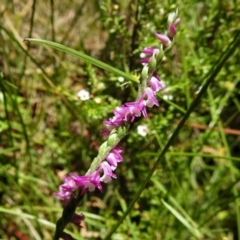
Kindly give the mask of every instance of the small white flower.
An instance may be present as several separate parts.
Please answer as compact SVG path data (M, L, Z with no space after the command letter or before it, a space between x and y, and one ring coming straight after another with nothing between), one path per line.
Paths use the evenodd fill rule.
M118 81L120 82L124 82L124 78L120 76L119 78L118 76Z
M84 101L89 100L90 96L90 94L87 90L83 89L79 91L77 95L82 101Z
M145 125L139 125L137 128L137 130L138 134L144 137L148 134L149 130L147 126Z
M145 58L146 56L146 54L144 53L140 53L140 58Z

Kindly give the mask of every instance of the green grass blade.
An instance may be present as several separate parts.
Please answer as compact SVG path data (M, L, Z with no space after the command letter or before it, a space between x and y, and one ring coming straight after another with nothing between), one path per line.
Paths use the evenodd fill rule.
M18 209L8 209L0 206L0 213L10 214L11 215L24 219L28 219L30 220L39 222L42 226L48 226L46 227L54 229L56 225L53 223L45 219L38 217L34 216L34 215L23 212L20 208ZM82 239L82 237L77 234L72 233L71 231L65 230L64 231L69 234L76 239Z
M202 237L202 235L198 229L194 227L187 221L185 217L182 216L184 215L182 215L175 209L170 205L162 199L161 200L161 201L166 208L183 224L195 237L200 238Z
M94 65L102 69L113 73L119 76L121 76L130 81L139 83L138 82L138 80L130 74L128 74L103 62L98 60L83 53L75 50L71 48L65 46L61 44L50 41L40 39L30 38L26 38L25 41L29 41L34 42L45 45L50 47L61 51L66 53L77 57L86 62Z

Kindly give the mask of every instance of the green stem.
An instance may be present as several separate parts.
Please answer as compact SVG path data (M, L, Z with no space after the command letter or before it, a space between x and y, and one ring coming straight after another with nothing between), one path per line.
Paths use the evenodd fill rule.
M58 240L62 235L63 231L67 224L71 221L72 217L74 214L77 207L81 202L83 197L83 194L82 196L79 190L78 195L76 198L72 198L69 203L65 206L63 210L62 217L57 221L56 225L56 229L55 234L53 238L53 240Z

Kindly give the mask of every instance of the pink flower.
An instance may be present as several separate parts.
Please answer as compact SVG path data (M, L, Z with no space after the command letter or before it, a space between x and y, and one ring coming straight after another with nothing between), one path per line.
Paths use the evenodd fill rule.
M148 88L150 87L146 88L142 97L144 98L147 97L147 100L145 100L145 105L149 107L153 107L154 105L159 106L159 104L155 96L155 95L154 91L150 88Z
M130 114L131 112L131 122L133 122L136 117L140 117L142 113L144 117L147 117L147 114L146 109L144 103L145 102L141 99L138 100L134 102L128 102L124 104L128 107Z
M159 53L159 49L156 47L145 47L141 52L146 54L150 56L157 55Z
M91 192L95 190L97 187L100 191L104 190L102 188L101 182L106 182L104 183L110 182L112 178L116 178L116 176L113 172L116 168L118 164L118 163L123 161L123 157L121 156L122 150L119 146L117 146L112 149L108 155L107 154L106 160L101 163L96 171L90 174L84 175L85 176L80 176L74 173L70 174L70 177L65 177L64 180L65 182L59 188L59 192L54 194L57 197L64 203L68 203L72 196L75 191L81 189L81 194L84 194L87 190Z
M135 102L128 102L121 106L117 107L114 111L114 115L113 117L108 119L108 120L103 121L104 125L109 129L107 130L111 130L124 124L125 123L129 123L134 121L136 117L140 117L142 113L144 117L147 117L147 113L145 108L145 104L143 100L141 99L140 99Z
M168 30L168 36L171 38L173 38L175 35L177 31L176 26L180 23L181 19L179 18L177 18L170 26Z
M147 56L143 58L138 61L143 64L148 63L151 61L152 57L156 57L159 53L160 49L159 51L159 48L153 47L145 47L141 52L145 54Z
M101 181L106 183L110 182L112 178L117 178L115 174L113 172L114 168L113 170L107 161L103 161L100 165L99 167L102 171L103 169L103 174L100 179Z
M65 177L64 179L65 183L61 185L60 184L59 191L58 193L54 193L55 196L59 198L59 199L63 201L64 204L68 202L70 199L72 195L72 191L73 193L78 187L73 179L68 177Z
M120 106L119 106L114 110L114 114L116 118L119 118L126 122L126 121L130 121L128 120L132 117L130 116L131 114L128 108L124 105Z
M102 187L100 180L100 171L99 169L97 170L91 174L86 175L82 176L79 176L75 174L70 174L72 178L76 183L79 186L77 187L82 187L82 189L81 194L86 193L84 192L88 189L91 192L95 190L96 186L101 192L103 190Z
M117 127L121 126L123 124L124 120L121 118L119 118L115 116L111 118L108 119L110 120L104 120L103 123L110 131Z
M77 226L78 227L82 227L80 225L82 220L83 221L85 218L86 217L82 214L77 214L75 212L70 222Z
M148 64L150 62L151 58L152 57L146 57L141 59L140 58L139 63L142 63L144 66L144 64Z
M169 37L165 35L161 34L155 33L155 36L161 41L163 45L167 47L171 45L171 41Z
M117 166L118 163L123 161L123 158L120 153L122 152L122 149L118 147L115 147L108 155L106 158L106 159L110 165L112 170L115 170Z
M150 84L151 88L154 92L155 93L163 89L164 89L164 87L162 83L161 84L161 80L155 71L149 81L149 86Z

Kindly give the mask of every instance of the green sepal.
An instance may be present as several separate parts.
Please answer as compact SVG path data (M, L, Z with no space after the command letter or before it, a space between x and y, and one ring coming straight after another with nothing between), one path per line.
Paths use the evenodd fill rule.
M162 46L160 46L158 55L156 56L157 64L158 66L158 62L159 64L162 60L164 56L164 52L162 44L160 45Z
M150 73L154 72L156 68L156 62L157 64L155 55L153 55L150 60L149 65L149 73Z
M147 79L148 78L148 74L149 70L148 64L144 65L144 66L141 73L141 79L142 81Z
M124 126L120 126L122 127L119 127L117 131L119 138L123 138L127 133L127 128Z

